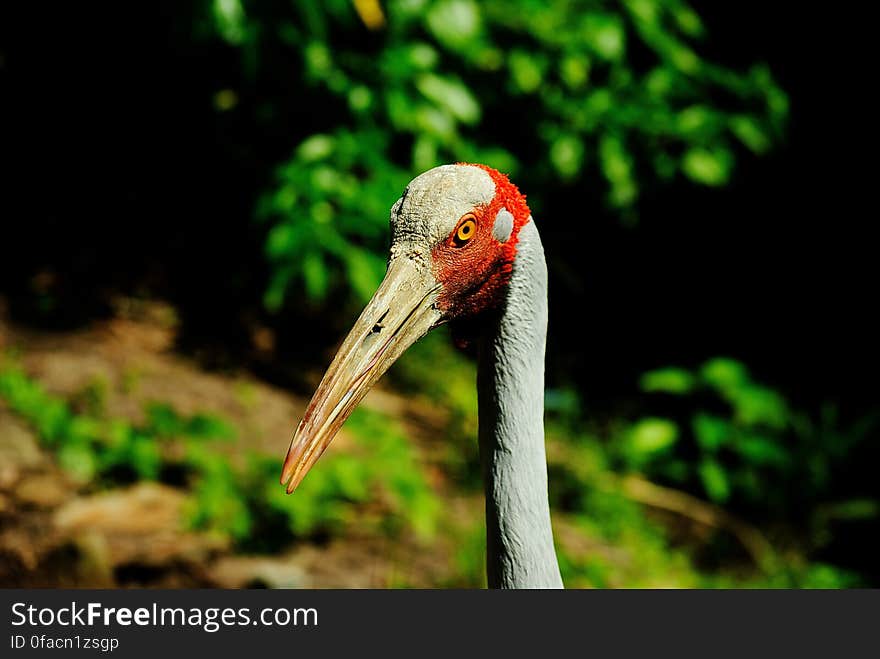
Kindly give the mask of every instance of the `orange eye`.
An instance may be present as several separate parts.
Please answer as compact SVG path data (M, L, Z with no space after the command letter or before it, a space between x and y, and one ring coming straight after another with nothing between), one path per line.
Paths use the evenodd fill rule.
M460 246L469 241L474 235L476 228L476 223L472 217L466 217L460 224L457 229L455 235L455 241L458 246Z

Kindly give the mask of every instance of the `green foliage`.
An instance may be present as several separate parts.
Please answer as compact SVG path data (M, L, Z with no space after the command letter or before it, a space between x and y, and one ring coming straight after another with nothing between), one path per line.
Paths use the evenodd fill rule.
M666 419L652 418L646 418L639 421L631 427L625 437L624 444L624 450L633 463L650 460L659 454L667 452L678 441L678 428L674 423Z
M239 466L217 441L235 439L235 428L221 418L203 413L182 417L168 404L153 402L146 405L144 423L133 424L124 419L112 419L75 413L65 401L50 394L12 361L0 363L0 398L34 427L43 442L57 453L59 463L76 481L110 486L142 479L155 480L182 470L193 493L189 506L190 525L228 537L245 549L277 550L292 538L339 530L359 514L357 505L379 498L390 513L384 532L396 534L408 527L421 539L433 535L440 504L417 464L408 440L386 416L361 408L350 418L347 428L358 440L352 453L332 452L322 460L321 469L314 470L293 496L286 495L278 482L279 466L277 457L248 452Z
M652 371L643 375L641 379L641 389L647 392L663 392L681 394L689 393L694 385L694 379L690 372L683 369L675 368L664 368Z
M605 178L608 203L632 218L641 188L653 180L664 181L679 173L699 184L718 186L728 182L740 149L763 154L781 137L788 111L788 99L762 64L740 73L708 60L698 52L705 32L699 17L684 0L537 1L533 0L394 0L383 4L384 21L362 20L354 3L306 0L281 13L274 6L215 0L212 17L216 35L243 54L244 88L270 74L280 52L286 62L295 62L321 117L277 171L275 182L259 203L257 216L270 224L265 249L273 273L263 301L270 310L280 310L292 285L314 303L340 290L362 300L371 293L382 274L388 209L413 174L444 162L480 161L517 176L523 170L532 203L541 206L540 190L559 180L572 184L597 177ZM366 27L377 33L364 39Z
M581 434L572 436L552 422L548 428L551 507L555 511L563 513L563 523L591 540L587 546L572 545L560 541L572 533L560 533L560 523L556 522L557 552L564 581L569 588L598 587L637 587L696 586L700 584L701 574L686 552L673 546L664 527L647 516L643 507L626 495L607 451L597 437ZM660 449L659 437L668 443L670 435L667 422L656 419L650 421L634 433L627 433L627 442L638 436L649 437L650 448Z
M759 507L778 512L792 512L807 503L812 506L832 493L834 468L848 452L867 439L876 420L867 419L848 428L837 428L834 408L829 406L819 420L792 408L780 393L755 381L741 362L716 357L694 370L669 368L645 373L640 382L644 391L678 400L676 419L668 421L665 437L674 436L679 439L673 451L654 450L651 441L633 442L631 437L647 424L658 423L653 419L645 419L634 425L629 434L615 444L615 455L623 466L701 493L714 502ZM665 448L675 442L656 440Z
M74 397L74 401L86 399L89 413L76 413L66 401L50 394L36 381L30 378L11 359L0 363L0 395L13 411L25 418L36 430L42 441L57 452L59 464L76 480L84 484L96 478L108 485L139 479L155 480L159 478L163 467L174 462L167 450L170 440L203 441L235 438L234 429L218 417L202 414L182 418L167 404L149 403L145 410L146 422L133 424L125 420L104 418L103 403L94 402L106 396L106 384L91 384ZM97 397L96 391L104 392Z
M469 528L459 532L456 538L458 545L454 550L455 576L454 580L448 585L454 587L485 588L487 584L486 565L486 529L482 519Z
M378 485L394 510L406 511L406 519L416 534L424 538L429 538L434 534L440 503L421 471L416 466L416 460L409 441L398 426L386 416L365 408L359 408L347 421L350 432L359 439L361 454L357 459L365 471L366 481Z
M811 562L808 557L826 548L843 524L868 524L880 516L880 500L859 496L828 503L846 489L834 477L850 454L869 441L878 419L872 417L843 428L830 405L818 420L792 407L779 392L756 381L741 362L717 357L694 369L670 367L648 372L640 379L642 390L651 394L642 406L655 412L630 423L617 419L591 432L582 415L582 407L573 391L547 391L547 439L552 511L564 522L555 522L558 554L566 585L588 587L661 586L807 588L856 586L863 582L859 574L822 562ZM719 527L701 539L691 538L684 546L675 540L686 510L673 506L673 520L647 514L646 503L664 511L668 500L688 500L703 519L718 515ZM736 567L748 538L744 533L757 534L758 546L749 550L753 565L747 569ZM626 486L629 480L652 483L654 504ZM572 541L572 526L592 541L587 547ZM779 545L769 532L788 538ZM706 569L700 562L730 567ZM759 525L753 529L743 518Z
M443 416L443 462L451 477L473 488L481 487L481 476L479 470L479 451L476 439L478 431L477 414L477 402L475 394L476 370L474 363L461 355L453 346L447 328L440 328L431 332L409 349L391 369L389 379L395 387L420 400L424 408L436 414L439 410ZM443 364L443 378L437 378L437 364Z
M739 580L729 575L703 576L700 586L710 588L763 588L786 589L798 588L807 589L830 589L853 588L862 585L859 576L851 571L821 562L807 563L800 560L790 565L782 565L779 570L771 574L745 580Z
M199 465L201 476L196 485L191 511L192 522L196 527L218 531L233 538L242 549L253 551L277 551L292 539L324 534L339 534L356 522L360 529L364 530L363 503L380 501L388 514L374 531L396 535L408 527L422 540L433 536L440 503L416 463L409 444L396 425L385 416L365 409L358 409L347 423L347 431L357 440L352 452L332 451L322 458L320 468L313 470L293 495L287 495L278 483L279 467L277 457L250 453L243 469L236 470L202 445L191 445L187 447L188 461Z

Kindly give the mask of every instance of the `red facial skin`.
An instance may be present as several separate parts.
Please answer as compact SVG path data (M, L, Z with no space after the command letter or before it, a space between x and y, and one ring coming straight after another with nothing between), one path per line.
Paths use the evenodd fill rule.
M525 198L507 176L490 167L480 164L456 163L462 165L479 167L488 173L495 184L495 196L489 204L476 207L471 212L476 223L476 229L469 241L462 244L456 242L455 238L461 219L448 238L432 251L434 274L443 287L437 302L450 320L471 318L483 312L498 308L504 299L503 292L509 280L515 256L519 230L531 217ZM493 235L493 227L497 213L505 207L514 217L513 228L507 242L501 243Z

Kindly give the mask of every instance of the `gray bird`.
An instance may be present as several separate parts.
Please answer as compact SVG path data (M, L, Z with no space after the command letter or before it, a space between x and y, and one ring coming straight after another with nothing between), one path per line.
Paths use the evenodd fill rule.
M320 383L292 439L280 480L291 494L374 383L407 348L432 329L451 320L478 333L480 341L478 378L479 440L486 499L488 585L493 588L560 588L562 583L554 549L549 508L543 424L544 361L547 318L547 273L541 241L524 196L504 175L485 165L461 164L439 166L414 178L390 211L391 245L386 276L347 336Z

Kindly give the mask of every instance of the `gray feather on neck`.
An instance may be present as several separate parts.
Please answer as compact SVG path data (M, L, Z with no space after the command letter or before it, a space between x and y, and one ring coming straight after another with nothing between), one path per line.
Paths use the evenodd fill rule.
M520 231L506 303L495 324L481 346L478 376L480 453L486 494L488 585L494 588L562 588L562 583L554 548L549 509L547 472L543 420L544 369L547 317L547 274L542 245L535 225L531 218Z

